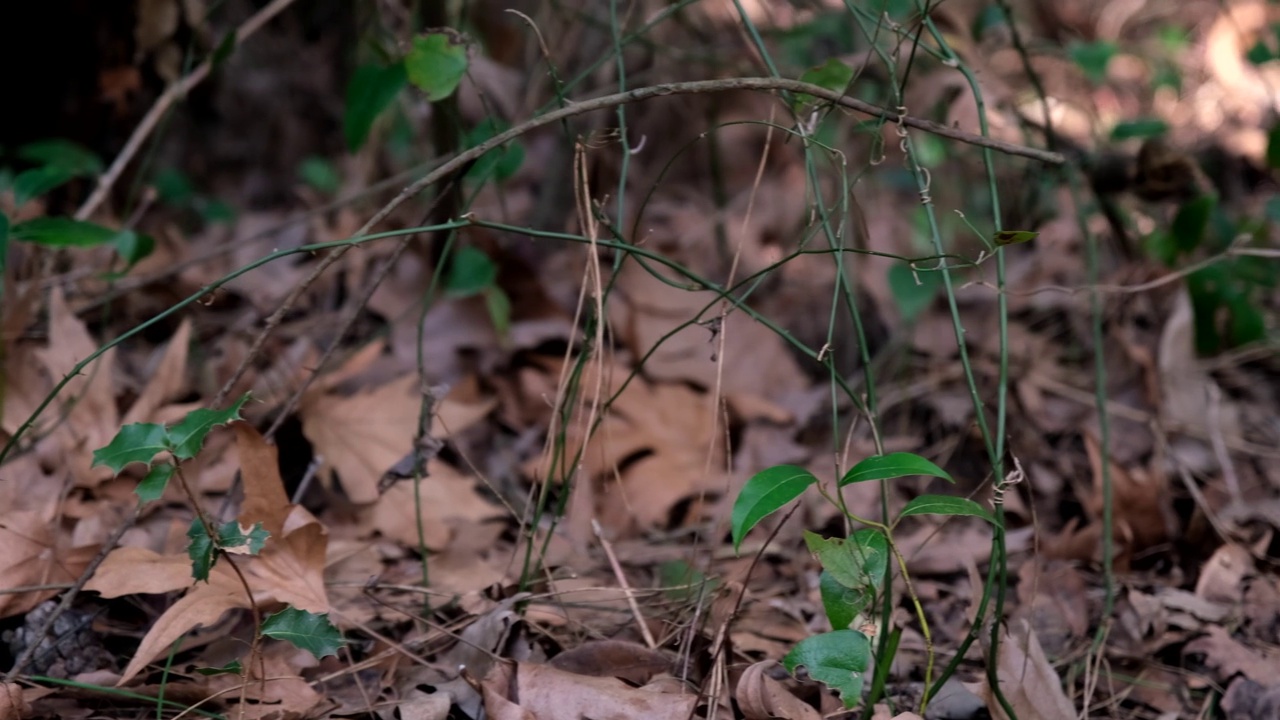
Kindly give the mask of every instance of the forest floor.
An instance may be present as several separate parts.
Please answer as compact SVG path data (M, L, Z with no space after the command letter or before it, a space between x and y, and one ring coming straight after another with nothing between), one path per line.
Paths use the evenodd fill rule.
M1280 111L1280 8L1269 3L939 2L923 24L914 3L886 0L880 13L833 1L473 2L451 32L414 33L416 3L229 2L206 18L189 4L162 0L90 13L59 29L75 52L30 87L27 116L6 120L1 172L0 613L8 659L0 719L27 717L725 718L930 717L1274 719L1280 704L1280 354L1277 350ZM749 88L628 98L585 111L583 101L660 83L801 76L890 112L878 118L810 96ZM408 58L465 47L461 85L429 99ZM520 136L422 193L396 196L451 156L515 126ZM816 654L817 638L856 636L870 653ZM559 107L564 120L521 125ZM872 472L884 455L905 469Z

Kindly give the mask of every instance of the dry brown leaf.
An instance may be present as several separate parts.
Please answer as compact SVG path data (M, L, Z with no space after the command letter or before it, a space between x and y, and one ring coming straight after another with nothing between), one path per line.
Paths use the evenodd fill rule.
M301 506L294 506L290 519L301 516L306 518L299 527L290 528L287 521L280 542L274 543L269 541L258 557L248 561L245 574L256 594L266 595L305 611L321 614L329 612L329 605L324 583L324 572L327 537L326 529Z
M1173 535L1176 524L1165 477L1157 472L1146 472L1140 468L1126 469L1109 460L1113 502L1113 530L1117 548L1116 564L1125 569L1133 554L1160 545ZM1092 433L1086 431L1083 435L1092 470L1093 491L1085 500L1086 510L1093 522L1084 530L1076 531L1069 527L1045 550L1049 556L1084 560L1091 559L1098 550L1104 493L1101 450Z
M607 306L610 324L636 356L643 356L656 346L656 350L645 359L645 374L656 379L693 382L707 389L720 388L722 392L737 397L740 404L751 404L750 395L773 401L808 386L808 381L778 335L742 312L733 312L721 321L718 304L703 312L715 299L715 293L685 291L670 286L636 263L629 263L623 267L616 285L616 295ZM698 318L715 323L716 332L701 324L688 325L668 337L677 326ZM724 334L723 362L718 361L721 345L717 332Z
M289 499L279 472L277 447L268 444L259 432L246 422L238 421L231 424L235 434L244 491L244 499L239 517L240 522L251 525L260 521L273 538L279 535L290 507Z
M109 553L85 586L86 590L96 592L105 598L113 598L131 594L160 594L184 589L191 586L193 579L190 558L184 554L163 555L142 547L120 547Z
M238 705L240 685L245 681L236 674L214 676L209 683L211 693L226 691L221 695L234 703L226 713L229 718L244 718L248 720L284 720L314 717L311 713L326 700L297 673L301 665L314 663L305 652L286 644L280 643L266 646L262 663L248 663L249 674L245 705Z
M144 637L128 665L122 673L118 685L123 685L144 669L149 663L167 653L178 638L197 626L213 626L229 609L249 607L249 601L239 580L226 566L225 561L215 566L207 583L202 583L193 588L166 610L155 622Z
M872 716L872 720L923 720L918 714L911 712L905 712L894 715L888 705L881 703L876 705Z
M1240 674L1262 685L1280 684L1280 659L1272 655L1265 655L1249 648L1232 637L1229 631L1218 625L1209 625L1205 636L1193 640L1184 647L1184 654L1199 653L1205 655L1205 664L1217 670L1216 680L1225 681L1234 675Z
M454 533L452 526L459 523L476 524L506 516L506 511L488 500L478 492L475 480L461 473L442 461L432 460L428 466L428 474L419 482L416 500L412 479L397 483L388 489L377 501L373 510L373 526L384 536L395 540L409 547L415 547L419 544L417 507L420 511L425 545L432 550L439 550L445 547Z
M452 703L452 699L449 694L440 692L428 693L415 686L394 706L399 720L447 720Z
M164 404L180 396L186 388L186 368L193 324L190 318L185 318L178 327L154 370L149 373L149 379L145 387L121 421L122 425L153 421L153 414Z
M37 358L38 351L27 345L13 345L8 350L8 355L5 359L3 418L2 429L11 436L30 418L52 386L47 377L40 372L41 363ZM45 413L30 429L37 433L46 433L56 420L52 413Z
M615 678L600 678L574 674L545 665L520 662L516 664L513 678L508 683L500 674L487 676L484 682L486 708L490 713L510 712L510 707L504 704L490 708L490 694L518 703L519 708L535 719L572 718L609 718L613 720L650 720L654 718L679 718L688 717L697 701L697 693L691 692L678 694L651 691L644 688L634 688Z
M105 353L68 382L57 398L66 419L53 432L61 444L63 458L78 486L92 487L113 476L106 467L91 468L93 450L108 445L121 426L114 396L115 349ZM56 382L70 374L76 365L96 351L99 345L89 334L85 326L71 311L61 290L56 288L51 292L49 308L49 346L36 354Z
M589 640L554 657L547 663L552 667L576 674L600 677L615 677L636 685L645 685L656 675L670 672L673 667L672 659L657 650L653 650L637 643L617 640Z
M1221 701L1221 708L1226 714L1227 720L1272 720L1280 715L1280 683L1267 687L1246 678L1237 678L1228 688Z
M29 511L11 511L0 517L0 588L13 589L28 586L68 583L77 579L97 550L99 546L70 547L70 539L53 524L48 514ZM0 594L0 618L26 612L58 593L57 588L32 592Z
M1253 574L1254 570L1253 557L1247 548L1234 543L1227 543L1216 550L1211 558L1202 566L1195 590L1196 595L1207 600L1232 604L1240 602L1243 597L1244 589L1243 585L1245 578Z
M766 674L770 669L777 666L777 661L767 660L753 664L744 670L733 693L746 720L766 720L772 718L781 718L785 720L819 720L822 716L818 711L795 696L780 682Z
M594 513L605 527L621 534L634 525L651 527L665 523L674 504L703 492L723 490L727 483L714 469L723 467L723 448L719 442L711 399L682 384L652 384L634 377L612 405L581 453L583 476L603 485L596 506L581 511ZM583 403L590 403L598 388L601 401L613 395L630 373L622 367L607 367L601 379L599 366L591 363L582 376ZM582 443L588 410L582 409L568 432L567 457L574 457ZM526 464L526 471L540 478L547 477L547 459Z
M1077 713L1062 687L1061 681L1044 654L1034 632L1025 620L1009 623L1009 628L1002 632L997 663L997 675L1001 690L1018 718L1034 718L1038 720L1075 720ZM985 676L969 689L982 698L993 717L1008 720L1001 705Z
M329 605L324 583L327 536L325 528L301 506L287 506L288 512L280 524L279 533L271 536L258 556L239 556L234 560L254 594L250 599L239 576L224 557L211 569L208 581L192 584L190 559L185 554L163 555L141 548L119 547L108 556L87 587L110 597L134 593L170 592L187 586L186 594L166 610L150 628L120 679L122 685L170 648L175 640L198 625L212 626L227 610L283 602L313 613L328 613ZM249 513L277 517L277 513L262 508L263 498L282 496L284 487L268 488L269 484L281 482L271 466L253 468L253 487L245 490L256 496ZM241 429L251 451L241 458L261 460L262 455L271 455L262 447L254 447L254 437Z
M31 708L24 695L24 688L16 683L5 683L0 691L0 720L19 720L30 713Z
M1166 427L1187 429L1200 437L1222 436L1228 441L1241 438L1239 407L1227 398L1195 350L1193 315L1189 295L1178 294L1174 310L1167 320L1160 338L1158 364L1161 389L1160 416ZM1199 441L1180 438L1174 445L1174 453L1182 462L1190 464L1197 471L1217 470L1217 462L1211 453L1196 452ZM1221 397L1216 413L1207 412L1210 396Z
M312 391L303 401L299 410L305 435L325 461L324 472L331 474L336 471L343 489L352 501L361 505L378 501L378 483L385 471L393 466L411 450L423 398L419 388L418 376L411 374L383 385L347 397ZM437 406L437 436L459 432L483 418L494 407L492 402L464 404L445 398Z
M1019 569L1018 595L1019 603L1015 616L1029 621L1043 647L1051 654L1056 656L1069 647L1075 640L1084 636L1089 627L1089 605L1086 583L1074 565L1061 561L1050 560L1043 562L1026 562Z

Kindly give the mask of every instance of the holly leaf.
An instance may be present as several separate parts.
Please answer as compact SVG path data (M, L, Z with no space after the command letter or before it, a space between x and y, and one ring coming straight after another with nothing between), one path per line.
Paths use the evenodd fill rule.
M290 606L285 609L268 617L262 624L261 633L265 636L286 641L301 649L308 651L318 659L330 655L334 655L346 643L340 632L329 620L327 614L317 614L304 611Z
M163 425L152 423L133 423L122 428L108 445L93 452L92 467L105 466L117 475L129 464L139 462L150 465L156 454L169 448L169 436Z
M181 460L189 459L198 454L208 434L214 427L240 419L239 411L251 396L247 393L227 408L222 410L197 409L187 414L184 418L169 429L169 436L175 457Z
M162 462L154 465L135 489L141 503L151 502L161 498L175 469L174 465L167 462Z

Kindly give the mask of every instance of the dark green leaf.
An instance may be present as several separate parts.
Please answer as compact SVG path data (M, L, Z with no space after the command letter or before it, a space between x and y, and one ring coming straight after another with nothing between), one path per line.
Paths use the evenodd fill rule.
M150 465L155 455L169 448L169 438L164 426L152 423L134 423L123 427L107 446L94 451L92 467L105 466L118 475L126 465L136 462Z
M151 182L162 202L170 205L181 206L194 199L195 191L186 175L174 168L168 168L158 171Z
M1273 169L1280 168L1280 123L1269 130L1268 137L1268 141L1266 153L1267 166Z
M843 93L853 78L854 72L852 68L836 58L830 58L821 66L810 68L800 77L800 81L821 87L836 93ZM804 102L811 102L817 99L810 95L800 94Z
M996 522L993 515L976 502L965 498L941 495L921 495L909 501L902 511L900 517L919 515L966 516L977 517L992 523Z
M1083 71L1088 79L1095 84L1100 84L1105 81L1108 65L1119 49L1114 43L1105 41L1088 42L1074 42L1069 45L1068 50L1070 57Z
M709 599L721 585L720 581L707 575L683 560L672 560L659 564L658 569L659 582L667 597L679 603Z
M506 293L496 286L492 286L483 291L487 309L495 330L500 337L505 337L510 329L512 308L510 300Z
M240 419L240 410L250 397L247 393L227 408L222 410L198 409L190 412L181 420L169 429L169 436L174 456L180 460L190 459L199 452L207 435L214 427Z
M445 284L446 292L456 297L467 297L475 295L493 286L497 278L498 268L484 252L469 245L458 250L453 259Z
M77 174L65 168L54 165L47 165L26 170L18 174L13 181L13 186L15 205L19 207L31 199L41 196L75 178Z
M161 498L175 469L173 465L167 462L161 462L154 465L135 489L141 503L151 502Z
M1007 16L1001 7L997 4L987 4L977 13L971 26L972 39L980 41L984 39L987 33L997 31L1006 31L1009 25Z
M797 668L801 666L806 668L810 677L820 681L839 692L845 708L852 708L859 701L863 683L863 675L871 664L870 643L864 634L855 630L842 629L805 638L782 660L785 668L794 675Z
M1220 329L1218 319L1221 311L1226 305L1226 288L1231 280L1226 270L1219 264L1202 268L1189 274L1186 279L1188 294L1192 303L1194 336L1197 355L1204 357L1211 357L1226 349L1226 339Z
M14 239L30 242L39 245L56 248L77 247L94 247L112 242L119 231L91 223L63 217L40 217L13 226L11 233Z
M919 270L913 272L906 263L895 263L888 268L888 285L903 320L909 322L913 320L930 305L936 296L942 281L939 273Z
M1188 201L1181 206L1175 216L1170 229L1170 234L1177 247L1184 252L1189 252L1197 248L1202 242L1212 214L1217 204L1217 198L1212 195L1203 195Z
M1266 339L1266 326L1265 319L1258 304L1242 294L1231 299L1228 303L1230 313L1229 336L1229 347L1234 348L1255 343L1260 343Z
M913 453L899 452L881 456L873 456L865 459L851 468L839 482L840 487L853 483L874 480L892 479L906 476L923 475L941 478L950 482L954 482L950 475L933 463Z
M1111 140L1118 141L1139 138L1149 138L1162 136L1167 133L1169 126L1165 121L1157 118L1145 118L1137 120L1121 122L1114 127L1111 133Z
M229 204L223 201L215 199L207 199L197 204L197 209L204 221L208 223L230 223L236 219L236 210Z
M329 620L327 616L306 612L291 606L268 617L262 624L262 635L276 639L284 640L301 649L308 651L317 658L322 658L328 655L334 655L346 643L340 632Z
M87 176L99 174L103 169L102 161L98 156L80 144L64 139L49 139L26 144L18 150L19 157L37 164L61 168L77 176Z
M859 613L867 607L873 597L868 591L849 588L839 582L828 572L824 570L820 575L819 589L825 612L833 629L849 629Z
M761 520L796 499L818 479L806 469L792 465L778 465L763 470L751 477L744 486L735 501L731 516L731 530L735 552L739 549L742 539Z
M156 244L151 236L137 233L131 230L122 230L113 238L112 242L117 252L126 263L126 269L131 268L138 262L150 255Z
M1004 246L1025 243L1035 239L1039 233L1035 231L1004 230L994 233L993 238L995 246Z
M1158 228L1144 238L1143 244L1147 254L1154 258L1168 267L1172 268L1175 264L1179 253L1179 249L1169 232Z
M224 35L212 54L210 58L212 68L217 68L230 57L237 45L237 33L233 30L228 30Z
M1276 55L1270 47L1262 40L1258 40L1246 53L1246 57L1252 65L1261 65L1270 61L1276 59Z
M340 189L342 180L338 172L332 163L320 157L312 156L303 160L298 169L298 174L302 180L316 190L327 195L332 195Z
M516 139L491 150L477 160L468 171L465 177L473 182L483 182L491 176L499 182L508 179L518 171L524 161L525 153L524 146ZM479 145L507 130L508 126L505 122L488 116L483 120L464 137L464 145L468 149Z
M261 523L255 523L252 527L246 528L235 521L231 521L218 528L217 547L229 553L240 554L256 555L260 552L269 536Z
M348 151L355 152L364 144L375 120L391 103L403 88L407 81L404 65L398 63L390 66L366 65L356 69L347 89L343 128Z
M455 91L468 67L467 46L464 40L456 31L445 28L426 32L414 38L404 61L409 81L422 91L429 101L434 102L447 98Z
M192 520L187 535L190 540L188 548L188 555L192 562L192 573L196 581L208 581L209 574L217 556L216 548L213 540L208 534L207 528L199 516Z
M0 297L3 297L4 285L4 279L6 275L10 226L8 216L0 211Z
M233 660L223 666L218 668L196 668L195 672L204 676L212 676L228 674L243 674L243 668L239 660Z
M826 538L808 531L803 532L807 548L817 557L821 566L841 584L852 589L876 588L882 583L888 563L889 553L886 537L879 531L868 527L853 533L848 539L836 538Z

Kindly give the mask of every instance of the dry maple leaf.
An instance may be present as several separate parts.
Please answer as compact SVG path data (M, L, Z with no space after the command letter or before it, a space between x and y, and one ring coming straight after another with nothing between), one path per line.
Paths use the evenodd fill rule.
M429 550L442 550L454 534L452 526L457 523L480 523L505 516L507 512L478 493L476 480L459 472L442 461L432 460L428 466L426 476L420 480L416 499L412 480L397 483L388 489L378 500L373 509L373 526L384 536L410 547L419 545L418 527L420 515L422 521L423 541Z
M643 371L654 379L690 381L706 388L720 387L726 395L745 397L744 404L758 406L760 397L773 400L808 387L808 381L778 335L739 310L721 319L718 304L703 312L717 297L712 291L694 292L674 288L632 262L623 267L616 285L619 295L608 303L609 323L638 358L647 355ZM676 331L677 326L699 317L708 323L689 325ZM723 333L724 347L722 352L719 333Z
M9 511L0 518L0 588L53 585L75 581L97 551L97 545L81 547L68 547L70 538L51 522L51 513L28 511ZM0 594L0 618L24 613L59 592L56 588L42 591Z
M652 384L636 376L604 413L601 423L581 451L581 469L584 477L602 481L604 489L595 510L604 526L620 532L633 523L648 528L666 523L673 505L702 492L723 490L725 481L714 469L723 467L723 450L718 437L716 419L710 398L682 384ZM599 402L609 399L628 377L628 370L618 366L606 367L602 379L599 366L592 362L582 376L583 405L569 429L565 457L574 458L582 447L590 405L599 385ZM525 470L546 478L548 465L527 464ZM621 482L613 482L616 472Z
M304 434L326 462L324 472L331 474L335 471L343 489L351 500L358 504L373 503L379 499L378 484L383 474L409 452L417 429L423 399L417 375L407 375L381 386L344 396L322 392L312 392L305 397L299 409ZM465 404L445 398L437 404L437 436L458 432L484 417L494 407L492 402Z
M65 421L56 427L52 434L60 441L66 462L78 485L91 487L113 476L108 468L91 469L92 451L108 444L120 428L120 421L114 395L115 352L113 348L105 353L68 382L58 397L65 415ZM35 352L55 382L71 374L76 365L98 349L98 343L89 334L84 324L72 313L61 290L56 287L51 293L49 308L48 346Z
M242 525L257 522L275 530L258 556L238 556L235 561L253 593L250 599L237 573L224 560L212 567L208 582L192 585L191 563L186 554L163 555L138 547L121 547L110 553L85 587L108 598L137 593L163 593L187 588L186 594L160 616L149 630L119 681L122 685L170 648L173 642L194 627L214 625L227 610L283 603L314 613L328 613L329 605L323 579L328 535L322 525L302 507L279 503L285 494L273 451L253 428L244 423L235 423L245 488L244 514L238 519Z

